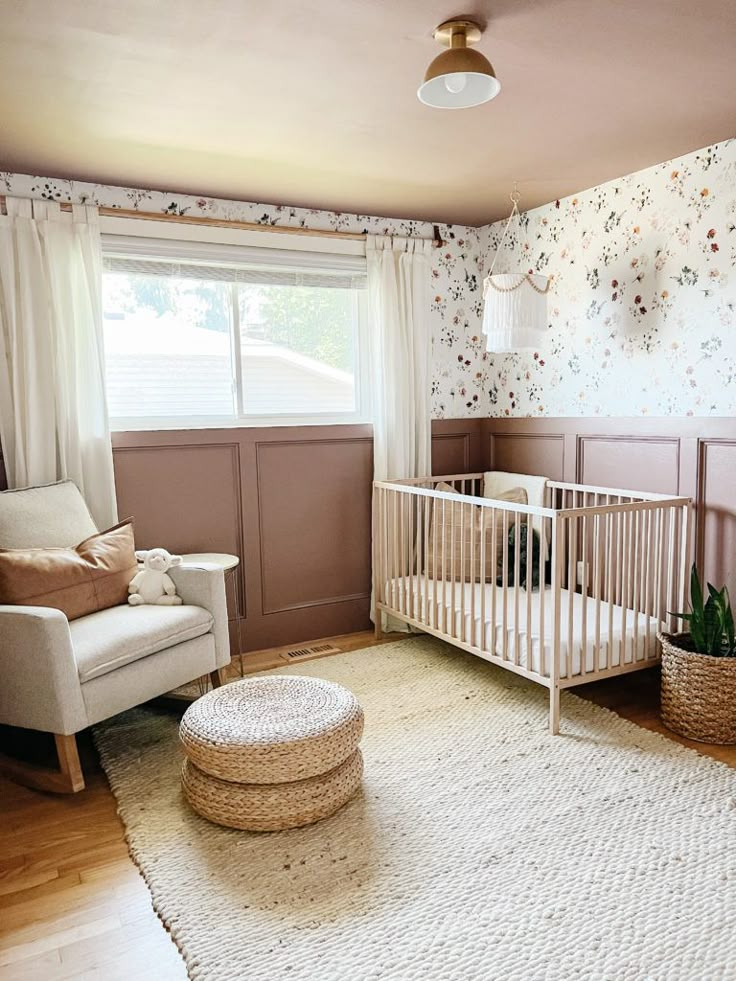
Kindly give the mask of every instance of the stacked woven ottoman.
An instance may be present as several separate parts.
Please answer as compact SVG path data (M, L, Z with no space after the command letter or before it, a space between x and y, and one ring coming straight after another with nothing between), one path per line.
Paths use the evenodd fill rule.
M212 690L190 705L181 721L180 736L186 756L182 772L183 793L194 810L204 818L227 827L256 831L278 831L310 824L335 812L356 794L362 781L363 761L358 747L364 724L363 712L354 695L342 686L321 679L299 676L277 676L246 679Z

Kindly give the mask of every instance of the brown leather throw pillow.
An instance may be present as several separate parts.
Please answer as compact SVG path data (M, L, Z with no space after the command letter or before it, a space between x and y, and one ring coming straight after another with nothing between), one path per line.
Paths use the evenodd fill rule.
M128 585L137 571L132 519L127 519L114 527L87 538L74 548L0 549L0 604L52 607L59 609L71 620L127 602Z

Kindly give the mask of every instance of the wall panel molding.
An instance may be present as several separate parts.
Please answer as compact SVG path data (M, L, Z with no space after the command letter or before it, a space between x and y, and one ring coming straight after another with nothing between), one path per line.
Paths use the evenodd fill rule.
M596 485L677 495L680 493L680 438L676 436L648 436L578 434L576 438L576 482Z
M732 592L736 591L736 479L736 418L683 417L601 418L555 417L484 419L484 436L492 449L505 439L513 446L524 447L523 438L563 438L565 445L564 466L566 480L692 497L694 507L694 540L693 555L704 575L716 583L729 583ZM491 448L489 460L499 460Z
M486 456L482 435L483 419L468 419L466 420L434 420L432 426L432 473L440 475L448 475L454 473L476 472L485 468Z
M136 540L141 547L164 546L175 552L217 551L237 554L241 559L241 566L235 580L238 611L245 616L247 608L246 571L242 562L244 542L240 456L240 445L237 441L195 440L158 442L154 445L115 445L113 450L119 513L124 516L131 514L135 517ZM206 451L227 452L231 462L227 479L213 479L212 462ZM133 459L140 454L145 458L140 465ZM203 540L210 542L208 547L198 547ZM187 515L186 520L180 521L181 510ZM224 470L216 475L224 477Z
M370 549L364 546L370 539L372 439L366 435L342 438L338 437L278 440L257 440L255 444L259 539L259 571L262 587L261 613L265 616L370 598ZM340 589L335 587L355 584L356 579L369 584L363 588ZM364 562L356 561L356 551L364 551ZM350 447L359 447L359 453L350 453ZM335 525L341 516L343 523L339 529Z
M736 433L733 438L704 438L698 441L697 470L696 543L695 558L699 566L717 587L726 582L732 595L736 595L736 491Z
M555 480L565 480L566 441L564 434L544 433L492 433L488 434L489 469L539 475Z

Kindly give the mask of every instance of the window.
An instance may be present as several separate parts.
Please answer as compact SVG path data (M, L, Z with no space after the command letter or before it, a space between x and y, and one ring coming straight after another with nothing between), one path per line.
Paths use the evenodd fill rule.
M216 250L218 261L205 262L182 242L176 259L172 257L174 243L121 242L118 237L106 236L103 283L105 356L109 413L114 429L357 421L367 418L361 314L365 287L362 257L223 247Z

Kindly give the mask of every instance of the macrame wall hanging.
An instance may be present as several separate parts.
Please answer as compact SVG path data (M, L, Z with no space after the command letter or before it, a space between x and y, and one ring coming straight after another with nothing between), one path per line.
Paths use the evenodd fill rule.
M547 295L550 281L547 276L523 271L523 255L521 245L521 223L518 205L520 198L519 192L515 188L511 195L512 208L488 275L484 281L484 308L482 328L487 340L486 347L488 352L504 353L538 348L542 342L547 325ZM514 216L517 220L518 271L504 274L494 274L494 269Z

